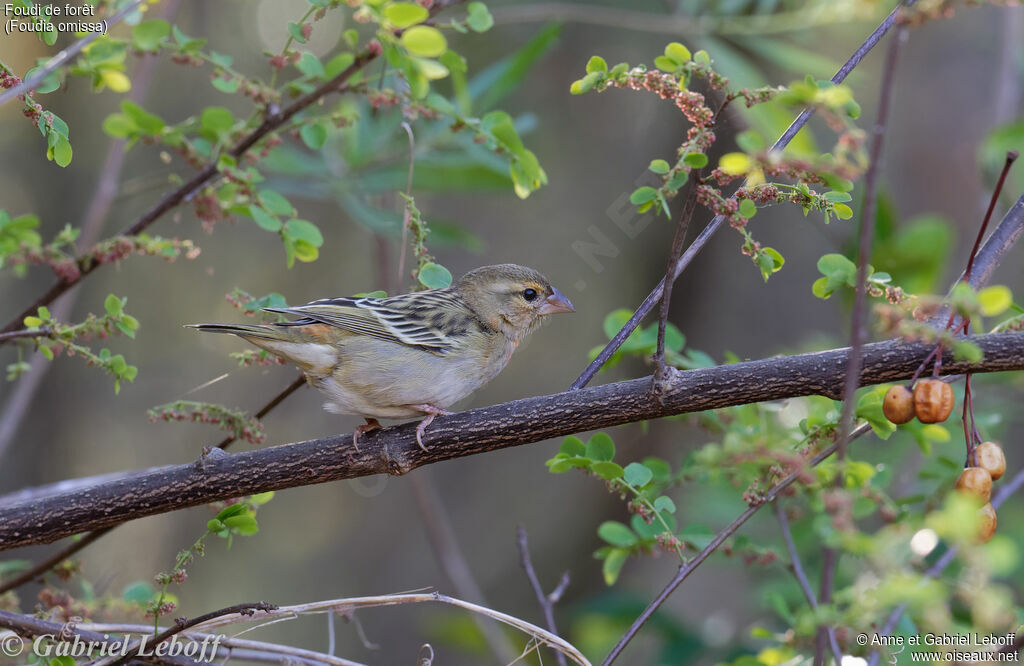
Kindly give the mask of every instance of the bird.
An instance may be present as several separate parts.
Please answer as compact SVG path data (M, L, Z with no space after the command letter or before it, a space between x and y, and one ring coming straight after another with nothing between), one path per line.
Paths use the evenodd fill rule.
M425 415L416 428L417 445L426 452L422 435L436 416L451 414L447 409L499 375L522 340L552 314L576 312L569 299L536 270L515 264L498 264L473 269L446 288L425 290L388 297L341 297L316 300L301 306L263 308L294 319L270 324L207 323L187 325L202 332L231 333L301 368L309 384L328 396L324 408L333 413L359 415L367 422L353 431L353 445L358 453L359 436L382 427L378 419L403 419Z

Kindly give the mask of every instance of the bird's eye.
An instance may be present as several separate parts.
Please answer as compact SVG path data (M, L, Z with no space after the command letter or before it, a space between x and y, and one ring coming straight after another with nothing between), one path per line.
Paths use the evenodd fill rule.
M528 302L532 302L536 299L538 295L537 291L531 288L526 288L522 293L523 298Z

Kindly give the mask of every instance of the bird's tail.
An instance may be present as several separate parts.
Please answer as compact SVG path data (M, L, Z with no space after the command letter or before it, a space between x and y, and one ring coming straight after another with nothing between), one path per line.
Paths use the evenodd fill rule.
M285 341L289 339L286 331L271 326L263 325L229 324L225 323L204 323L200 324L191 324L185 326L205 332L225 333L237 335L246 338L252 338L275 341Z

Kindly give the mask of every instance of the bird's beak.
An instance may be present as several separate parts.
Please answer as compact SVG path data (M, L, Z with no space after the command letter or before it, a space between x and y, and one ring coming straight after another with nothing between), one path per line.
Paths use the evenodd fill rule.
M545 315L557 313L564 313L575 312L575 309L567 297L556 288L552 287L553 293L545 299L544 303L540 307L538 311L540 315Z

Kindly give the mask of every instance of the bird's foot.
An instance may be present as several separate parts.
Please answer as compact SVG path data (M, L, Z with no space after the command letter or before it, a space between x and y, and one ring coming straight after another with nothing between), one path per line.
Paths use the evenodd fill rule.
M432 422L437 415L449 415L453 413L447 410L428 404L417 404L408 406L412 408L428 414L418 425L416 431L416 439L419 446L423 451L427 451L427 447L423 444L422 437L426 429Z
M360 452L358 444L359 436L363 434L383 427L377 419L369 418L365 418L366 423L355 428L353 435L353 445L357 453Z

